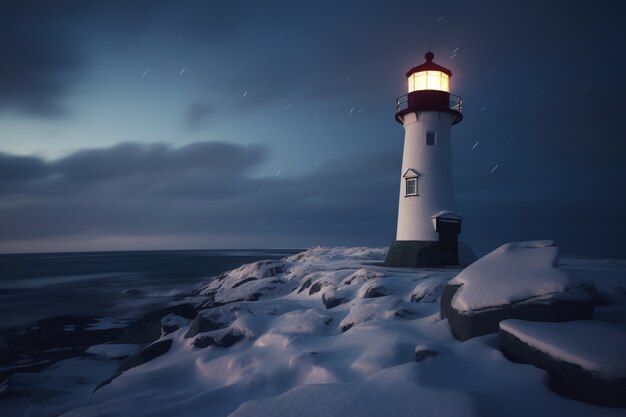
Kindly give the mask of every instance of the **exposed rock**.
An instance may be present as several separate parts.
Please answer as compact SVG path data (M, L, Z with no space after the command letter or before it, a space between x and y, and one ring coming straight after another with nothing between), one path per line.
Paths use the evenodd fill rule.
M521 335L518 329L512 330L503 325L520 321L514 320L503 322L499 332L501 348L505 356L512 361L531 364L546 370L550 377L549 386L556 392L569 398L598 405L612 407L626 407L626 377L623 371L624 367L623 353L626 348L624 341L626 337L621 336L621 346L613 346L618 349L618 354L621 358L622 372L611 371L616 375L604 375L600 372L585 368L578 363L582 359L593 368L594 358L581 356L580 350L570 344L585 343L592 339L588 346L597 346L601 349L616 342L609 337L605 341L603 335L611 333L601 328L593 338L586 337L585 328L579 329L581 323L584 327L595 326L604 326L599 322L587 322L567 323L575 325L571 329L563 328L565 324L539 323L532 323L531 326L542 325L550 325L547 329L551 334L558 334L556 344L551 340L530 341L524 340L523 327ZM612 367L608 359L602 359L606 367ZM567 355L559 355L558 351L566 351ZM551 354L550 349L558 352ZM569 345L563 345L565 340ZM568 338L567 333L573 336Z
M358 283L364 283L371 280L376 279L384 278L385 274L379 271L375 271L363 268L362 268L347 276L339 286L342 287L352 285Z
M233 318L229 311L224 308L218 308L210 310L204 311L197 314L185 335L183 336L186 338L190 338L202 333L224 328L230 325Z
M322 293L322 302L326 308L327 309L331 309L341 304L346 301L346 299L337 297L333 295L326 296L325 292L323 295Z
M367 288L362 298L372 298L381 297L393 294L393 290L383 286L374 285Z
M438 353L430 347L425 345L418 345L415 349L415 360L416 362L420 362L426 360L427 358L434 357L438 356Z
M189 303L178 304L148 313L125 329L121 335L113 343L134 344L144 344L151 343L159 339L162 335L161 319L167 315L172 314L187 319L193 319L197 314L195 308Z
M298 294L302 292L306 289L310 287L312 283L312 282L311 278L308 278L301 286L298 291Z
M205 348L210 346L214 346L226 348L231 346L245 338L245 334L237 329L229 329L225 332L202 335L198 335L193 341L193 346L199 348Z
M277 275L285 272L284 270L284 266L283 264L279 264L279 265L272 267L269 268L263 273L262 278L266 278L273 277Z
M593 319L594 307L593 301L587 293L578 289L532 298L507 305L496 306L479 310L464 312L455 310L451 305L451 301L458 289L459 286L447 285L444 289L441 299L441 317L447 319L456 338L462 341L478 336L497 332L501 321L507 319L519 319L537 321L561 322L575 320L586 320Z
M309 295L312 295L320 291L322 287L322 283L321 282L317 282L311 286L309 291Z
M188 325L190 320L171 313L161 318L161 331L162 335L166 335L175 331L183 327Z
M146 363L168 352L172 345L173 341L170 339L166 339L151 344L138 353L128 357L121 362L116 372L113 376L96 386L93 392L95 392L103 386L108 384L123 373L128 370Z
M235 283L231 288L236 288L248 282L257 280L257 278L255 277L249 277Z

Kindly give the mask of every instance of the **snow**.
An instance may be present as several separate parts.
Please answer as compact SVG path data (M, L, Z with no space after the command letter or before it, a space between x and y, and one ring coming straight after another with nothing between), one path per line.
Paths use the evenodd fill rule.
M610 324L594 321L578 321L562 323L531 322L520 320L505 320L500 323L500 328L532 347L558 360L576 365L604 379L621 379L626 378L626 331Z
M503 245L466 268L458 276L451 280L450 284L461 286L452 300L452 306L458 311L470 311L509 304L544 295L561 292L571 287L573 283L566 274L557 268L558 248L552 240L516 242Z
M462 343L455 339L446 320L441 320L438 301L442 285L454 278L471 292L473 283L463 281L467 272L493 271L500 277L505 272L515 278L541 285L548 279L550 290L567 286L559 280L564 274L555 269L556 246L547 242L507 245L477 263L459 275L460 269L448 268L411 269L382 266L387 248L333 248L317 247L279 261L266 261L244 265L220 276L182 301L204 308L201 315L220 322L220 328L186 338L190 323L170 315L163 322L182 326L165 337L173 340L170 351L144 364L128 370L92 394L93 387L115 373L115 357L131 346L106 344L90 347L86 359L59 362L54 369L16 379L33 387L40 381L62 380L64 395L45 406L27 406L33 397L12 397L32 417L55 415L70 417L126 415L153 417L179 415L188 417L221 416L378 416L382 415L457 416L504 415L514 417L533 415L565 415L573 417L622 416L623 410L599 407L562 398L545 386L543 370L510 362L499 352L497 335L478 337ZM193 342L199 337L230 333L236 332L245 336L231 347L196 347ZM620 271L622 282L616 274L597 284L598 290L623 283L626 264L611 264L611 271ZM530 284L512 282L515 291L502 293L488 304L531 292ZM592 282L596 271L593 263L581 262L579 282ZM23 415L15 405L6 406L0 400L0 415ZM343 298L342 304L326 309L321 296ZM416 363L416 353L428 349L438 354ZM372 289L385 289L372 299ZM15 384L11 380L3 390L10 391ZM497 286L488 280L478 284ZM216 307L215 302L227 303Z

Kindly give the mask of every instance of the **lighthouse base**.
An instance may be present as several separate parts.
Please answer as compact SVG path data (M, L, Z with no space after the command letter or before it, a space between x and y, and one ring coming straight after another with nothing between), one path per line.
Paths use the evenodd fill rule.
M442 260L440 245L438 241L403 241L395 240L391 245L385 261L385 265L390 266L417 267L437 267L451 264ZM458 262L453 263L458 265Z

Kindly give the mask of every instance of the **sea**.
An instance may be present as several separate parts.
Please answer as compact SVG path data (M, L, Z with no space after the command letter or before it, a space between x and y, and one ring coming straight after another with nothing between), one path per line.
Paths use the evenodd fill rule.
M179 295L209 282L221 273L244 264L264 259L279 259L302 251L289 249L269 250L189 250L56 253L16 254L0 254L0 332L27 327L40 320L53 316L68 315L110 317L132 320L153 309L159 308Z

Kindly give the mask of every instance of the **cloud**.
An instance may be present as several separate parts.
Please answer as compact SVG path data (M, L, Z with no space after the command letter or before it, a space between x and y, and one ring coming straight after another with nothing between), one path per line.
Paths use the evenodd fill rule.
M5 5L0 12L0 109L20 112L25 114L46 117L58 117L67 113L61 102L80 73L83 66L83 61L68 33L60 29L63 23L50 18L59 12L44 7L36 7L33 3L16 1Z
M4 153L0 153L0 182L30 180L43 177L48 173L49 168L45 162L40 158L29 156L16 156Z
M99 236L136 236L156 234L172 235L191 234L208 236L233 233L250 235L273 234L311 236L323 233L341 236L372 234L372 227L392 230L394 219L384 214L393 211L395 200L395 169L390 173L388 168L399 163L393 154L363 155L346 160L328 161L313 172L294 177L257 177L251 173L267 159L265 148L257 146L240 146L216 142L200 142L176 148L160 144L123 143L107 148L81 150L61 159L48 161L39 158L2 155L4 170L0 179L0 235L5 241L50 238L95 234Z
M208 104L203 102L194 102L187 107L186 112L186 125L187 129L192 130L198 129L203 126L213 111L212 107Z

